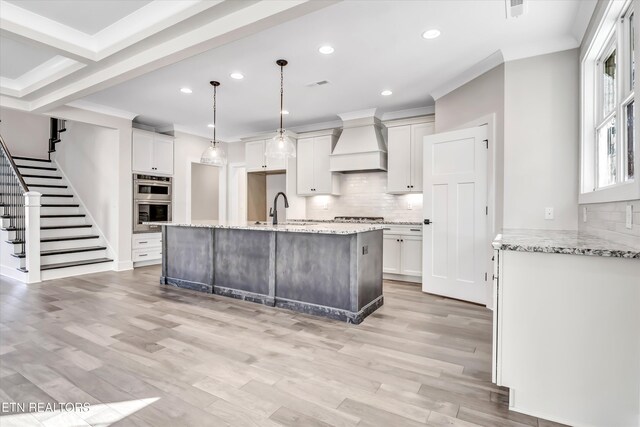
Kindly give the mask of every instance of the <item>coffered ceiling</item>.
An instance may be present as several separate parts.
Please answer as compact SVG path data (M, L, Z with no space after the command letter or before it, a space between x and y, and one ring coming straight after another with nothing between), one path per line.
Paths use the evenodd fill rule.
M211 116L211 79L219 80L219 135L228 140L275 128L279 107L279 71L273 62L282 56L291 62L285 69L285 108L290 111L285 123L297 127L337 119L336 113L377 107L383 113L433 106L434 99L456 85L468 70L479 64L489 66L498 62L578 47L595 4L595 0L528 0L525 16L506 20L504 0L434 0L426 1L378 0L314 1L294 0L177 0L133 1L103 0L67 1L0 0L0 105L43 113L65 104L172 125L196 134L207 134ZM424 30L440 29L440 37L428 41L421 37ZM318 48L327 43L336 50L327 56L318 52ZM232 72L242 72L242 81L230 78ZM380 96L383 90L393 91L391 96ZM192 90L190 94L179 92L184 86ZM326 80L327 85L313 85Z

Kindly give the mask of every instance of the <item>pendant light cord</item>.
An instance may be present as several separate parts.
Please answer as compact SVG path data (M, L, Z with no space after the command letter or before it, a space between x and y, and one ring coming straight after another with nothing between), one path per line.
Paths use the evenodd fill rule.
M215 148L215 146L217 142L216 137L216 128L217 130L216 121L216 115L217 111L216 98L217 86L214 85L214 93L213 112L213 117L214 133L213 144Z
M283 65L280 66L281 70L281 83L280 102L281 100L280 107L280 132L282 135L283 131L283 81Z

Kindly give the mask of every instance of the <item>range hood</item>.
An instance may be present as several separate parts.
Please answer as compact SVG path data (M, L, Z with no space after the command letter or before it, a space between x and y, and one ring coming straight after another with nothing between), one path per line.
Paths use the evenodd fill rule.
M339 114L343 122L343 130L330 156L330 171L335 172L387 171L387 150L382 122L375 116L376 109L349 113Z

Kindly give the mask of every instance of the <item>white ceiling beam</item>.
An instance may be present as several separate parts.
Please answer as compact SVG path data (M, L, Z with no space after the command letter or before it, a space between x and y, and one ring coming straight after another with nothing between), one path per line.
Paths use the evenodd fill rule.
M270 0L272 1L244 2L248 6L232 12L192 30L178 35L162 43L152 46L145 50L96 71L66 86L47 94L31 102L31 109L40 112L66 103L162 67L182 60L289 20L333 4L336 0ZM229 5L238 5L237 0Z

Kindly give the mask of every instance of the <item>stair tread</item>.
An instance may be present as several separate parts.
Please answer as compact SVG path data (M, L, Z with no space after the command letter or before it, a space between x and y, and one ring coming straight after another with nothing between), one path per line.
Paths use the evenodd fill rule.
M72 198L75 197L71 194L42 194L41 197L59 197L68 198Z
M62 178L61 176L49 175L26 174L25 174L22 174L22 177L25 178L32 178L51 179L56 179L61 180Z
M77 225L72 225L50 226L41 226L40 229L43 230L66 229L77 228L90 228L93 226L90 224L79 224ZM24 230L24 227L19 228L13 227L7 227L5 228L0 228L0 230L5 231L9 231Z
M80 207L80 205L78 204L58 204L54 203L50 204L51 203L47 203L45 204L41 204L41 207Z
M40 243L47 243L65 241L80 240L84 240L97 239L101 236L97 235L83 235L79 236L66 236L46 238L41 238ZM6 240L6 243L15 244L21 244L25 241L21 239L13 239L11 240Z
M30 183L26 185L30 188L33 187L53 188L69 188L65 185L64 185L44 184Z
M83 214L44 214L46 215L41 215L41 218L67 218L84 217L87 215Z
M45 159L36 158L20 156L13 156L11 157L15 160L22 160L31 161L44 162L51 163L51 160Z
M79 261L50 264L41 265L41 271L47 270L64 268L78 266L95 264L100 263L112 262L114 259L106 258L97 258L95 259ZM24 272L27 272L26 268L21 268L17 269Z
M106 250L106 246L93 246L91 247L69 248L63 249L45 250L40 252L41 257L44 256L63 255L68 254L90 252L102 250ZM10 254L17 258L25 258L25 254Z
M57 168L51 167L38 166L24 165L17 164L16 166L20 169L27 169L42 170L53 171L57 171Z

